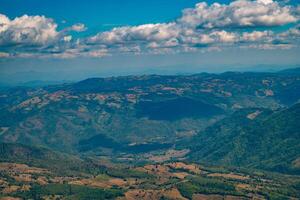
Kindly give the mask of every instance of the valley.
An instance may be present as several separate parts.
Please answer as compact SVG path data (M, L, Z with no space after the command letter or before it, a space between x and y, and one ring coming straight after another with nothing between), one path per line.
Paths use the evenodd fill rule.
M299 131L300 109L300 71L293 69L291 74L288 70L274 73L243 72L228 72L220 74L206 74L168 76L150 75L87 79L80 82L36 87L12 87L0 89L0 199L188 199L300 199L300 164L300 135Z

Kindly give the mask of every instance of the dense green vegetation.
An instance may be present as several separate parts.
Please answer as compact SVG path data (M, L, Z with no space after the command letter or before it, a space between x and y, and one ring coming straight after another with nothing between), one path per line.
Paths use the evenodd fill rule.
M193 99L187 98L176 98L178 99L173 99L160 102L141 102L138 106L138 115L142 116L146 116L150 119L157 120L176 120L184 118L203 117L208 117L222 113L222 109L218 107L198 101Z
M242 195L236 191L235 186L231 183L224 180L223 181L221 180L209 178L205 178L201 177L202 178L194 178L188 181L188 182L181 183L177 186L182 195L190 199L192 198L193 194L201 193L202 194L211 194L228 195L230 194L235 196Z
M119 196L122 196L123 193L122 190L114 189L99 189L83 186L64 184L50 184L45 186L35 185L30 191L26 192L20 192L15 195L16 196L21 197L27 199L33 199L38 200L45 196L61 196L66 200L91 200L89 199L99 200L114 199Z
M273 170L280 172L299 173L299 169L294 162L299 158L300 148L300 123L300 104L296 104L290 108L271 114L267 111L263 111L258 117L252 120L247 118L249 114L257 111L256 109L239 111L215 124L196 136L191 141L191 159L200 161L206 163L213 163L221 165L256 167L264 169Z
M144 153L156 150L166 149L171 147L172 145L173 144L165 143L153 142L145 144L129 145L126 143L124 144L117 142L103 134L99 134L97 135L92 137L88 139L79 141L78 148L79 152L85 152L97 149L98 148L108 148L113 150L116 152L140 153Z

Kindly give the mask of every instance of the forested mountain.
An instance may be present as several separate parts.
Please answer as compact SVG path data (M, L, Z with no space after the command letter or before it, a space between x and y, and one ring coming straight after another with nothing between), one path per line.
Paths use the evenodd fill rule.
M221 74L201 74L185 76L165 76L151 75L88 79L74 84L65 84L46 87L29 88L19 87L0 91L0 124L1 128L0 139L5 142L15 142L27 144L41 145L53 149L74 153L78 152L78 145L84 141L99 135L106 137L113 142L130 145L134 144L157 143L173 143L183 138L200 132L217 121L240 109L254 107L274 110L289 106L297 102L300 96L300 79L298 73L248 73L229 72Z
M259 109L248 109L237 111L230 116L220 121L208 128L203 132L192 138L190 142L184 145L190 146L191 150L190 157L194 160L222 165L229 165L233 166L259 168L284 172L292 172L299 173L300 149L300 123L300 104L298 103L287 109L270 114L270 111Z
M271 199L299 198L300 148L300 78L297 68L276 73L228 72L220 74L200 74L181 76L170 76L150 75L87 79L77 83L71 83L41 87L21 87L1 88L0 93L0 189L2 193L25 199L48 199L53 197L60 199L112 199L126 197L141 199L154 196L158 199L188 198Z

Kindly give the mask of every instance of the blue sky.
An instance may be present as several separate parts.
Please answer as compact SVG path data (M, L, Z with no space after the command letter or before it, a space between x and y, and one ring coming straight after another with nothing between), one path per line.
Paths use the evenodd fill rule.
M196 0L165 0L161 1L157 0L150 1L132 0L89 0L88 3L83 3L86 1L78 0L46 0L42 1L38 0L2 0L1 3L0 12L4 13L11 17L21 16L25 13L29 15L40 15L42 14L55 19L58 21L66 20L72 23L82 22L89 26L96 26L104 24L134 24L151 23L169 21L180 15L182 9L189 7L193 7L197 2Z
M12 18L24 15L24 14L31 15L43 15L55 19L55 21L61 25L60 28L77 23L82 23L89 27L87 32L83 34L90 34L110 29L117 26L132 25L137 25L149 23L158 23L171 21L180 16L183 9L193 7L200 0L154 0L150 1L134 0L90 0L86 1L80 0L42 0L0 0L0 13L4 14ZM231 1L218 1L216 2L227 3ZM217 1L207 1L205 2L212 3ZM65 21L67 23L61 23Z
M144 1L138 0L91 0L87 1L77 0L0 0L0 43L0 78L4 81L21 82L39 79L44 80L76 80L96 76L102 76L153 73L197 73L202 71L217 72L232 70L276 70L281 68L294 67L300 64L299 36L300 38L299 23L300 9L298 1L246 0L246 5L240 0L235 2L231 1L161 0Z

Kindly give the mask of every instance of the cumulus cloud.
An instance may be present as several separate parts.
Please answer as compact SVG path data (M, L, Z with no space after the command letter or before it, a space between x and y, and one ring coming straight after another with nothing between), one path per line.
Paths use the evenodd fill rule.
M133 27L128 26L117 28L112 29L112 30L97 34L97 35L92 37L88 39L88 42L93 43L112 44L129 42L134 41L159 41L168 40L172 38L177 37L179 34L179 29L175 23L161 23L163 24L157 23L159 24L148 24L137 26L131 26Z
M110 31L103 32L96 35L87 39L87 44L101 44L106 45L110 47L120 46L121 45L130 46L133 44L137 44L143 47L152 49L159 48L171 48L183 46L190 45L208 44L216 42L231 43L236 41L237 37L235 33L231 33L223 30L218 30L208 33L200 32L194 29L188 29L178 24L174 23L166 23L162 24L149 24L137 26L129 27L125 27L115 28Z
M226 43L230 43L235 42L237 37L235 33L230 33L223 30L224 31L216 31L211 33L210 35L217 38L217 41Z
M57 30L57 24L51 19L47 18L43 16L32 16L24 15L11 20L4 15L0 14L0 45L22 45L26 44L35 45L43 45L51 42L55 40L59 34Z
M209 5L205 2L203 2L196 4L195 8L183 10L183 16L177 21L180 23L191 26L201 28L208 28L239 27L244 27L267 26L277 26L298 21L297 20L297 17L292 14L292 10L290 6L281 6L276 2L271 1L273 0L259 0L255 1L243 0L238 0L232 2L228 5L216 3Z
M75 24L60 31L58 30L58 26L53 19L42 16L31 16L25 15L11 19L4 15L0 13L0 48L8 52L2 52L0 57L6 57L10 56L15 57L31 57L31 55L35 55L39 57L46 57L50 56L59 57L58 54L62 54L62 57L71 57L68 55L75 54L69 49L74 49L76 43L72 43L73 36L68 33L73 32L71 31L80 32L85 31L86 29L85 25L80 23Z
M300 31L297 23L300 17L299 6L292 6L281 2L270 0L237 0L227 4L221 4L217 3L209 4L202 2L196 4L194 8L184 10L181 17L171 22L151 24L145 24L134 26L121 26L110 30L86 37L80 38L73 32L80 32L88 30L84 24L78 23L59 31L58 26L53 20L44 16L30 16L24 15L11 20L6 16L0 14L0 47L3 47L7 52L0 53L0 57L15 56L20 56L27 57L34 53L40 57L70 58L79 56L100 57L111 55L115 53L126 53L141 54L145 53L164 54L193 51L213 51L228 47L270 49L278 48L283 49L290 48L299 44ZM274 31L273 27L285 25L290 23L292 27L288 30L278 31ZM32 48L36 45L36 49Z
M194 50L195 48L208 48L227 45L230 44L262 42L272 44L276 34L269 30L255 31L249 32L248 27L254 29L258 27L265 28L284 25L287 24L297 22L299 17L294 13L297 8L276 2L272 0L258 0L254 1L248 0L238 0L227 4L222 4L216 3L209 5L205 2L200 2L193 8L184 10L182 16L173 22L153 24L147 24L136 26L127 26L115 28L109 31L99 33L85 40L87 44L92 45L99 44L106 45L110 49L116 48L119 49L130 49L129 47L133 45L138 45L141 52L142 51L154 52L160 51L166 52L178 50L186 51L188 49Z

